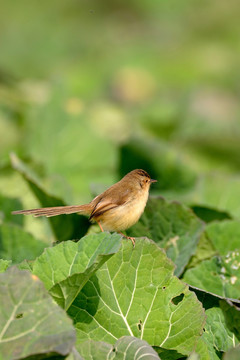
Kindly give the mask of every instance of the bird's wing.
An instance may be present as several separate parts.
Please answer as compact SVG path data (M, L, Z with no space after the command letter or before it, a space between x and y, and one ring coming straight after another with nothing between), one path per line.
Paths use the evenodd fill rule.
M96 204L91 214L90 219L97 217L110 210L122 205L126 203L128 199L129 190L127 189L120 197L119 194L116 196L107 196L107 194L102 194L105 195L98 198L98 197L95 198Z
M101 215L107 211L111 210L112 209L117 207L118 205L110 203L103 202L103 203L98 206L96 206L96 207L92 212L90 218L90 220Z

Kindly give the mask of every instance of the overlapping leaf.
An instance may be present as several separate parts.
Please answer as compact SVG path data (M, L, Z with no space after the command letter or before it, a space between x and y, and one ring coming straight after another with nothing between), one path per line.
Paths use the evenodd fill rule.
M197 266L186 271L183 278L187 283L193 286L203 290L217 295L224 298L240 299L240 251L230 252L224 257L219 257L215 256L210 260L206 260L197 265Z
M187 266L187 268L191 268L195 266L201 262L201 261L212 258L214 256L217 254L217 251L209 238L207 237L205 231L201 236L196 249L195 253L190 260Z
M67 355L71 350L75 342L75 331L71 321L66 314L53 300L48 294L42 283L35 275L31 275L28 271L21 271L15 267L11 267L4 273L0 274L0 306L1 310L0 315L0 358L7 360L21 359L32 355L55 353L63 355Z
M183 271L189 260L195 251L199 240L204 228L203 224L190 209L179 203L167 201L160 197L155 198L151 197L149 200L144 213L139 222L128 231L128 234L135 236L147 236L155 241L158 245L166 250L168 257L170 257L176 265L175 274L179 276Z
M87 340L104 341L113 344L122 336L130 335L145 340L151 345L162 347L168 349L174 349L184 354L189 354L193 349L201 333L205 317L203 309L193 292L189 291L188 287L173 275L174 266L161 249L151 240L144 238L138 238L134 250L130 242L123 242L121 249L98 270L95 275L91 277L68 310L69 314L74 320L77 331L78 344Z
M66 309L68 308L86 282L103 263L108 259L119 249L121 242L121 236L117 234L102 233L84 236L78 243L70 241L63 242L51 248L46 249L44 253L38 258L36 260L33 265L33 273L39 277L44 283L46 287L57 302Z
M232 220L227 220L222 222L216 222L206 225L206 239L209 240L208 247L208 255L211 255L209 244L213 244L212 245L220 256L215 256L208 260L203 261L185 272L184 279L188 284L217 295L224 298L229 298L240 299L239 295L240 291L240 282L239 278L240 274L240 249L239 245L240 227L240 222Z
M155 360L160 359L155 351L146 341L130 336L125 336L121 338L113 345L103 342L99 342L91 340L85 342L78 345L77 348L79 352L84 358L86 360L90 359L95 360L105 360L109 359L116 360L133 360L131 359L140 360L140 359L147 360Z
M231 331L227 325L226 319L222 310L218 307L214 307L207 310L206 311L207 318L205 326L205 331L203 335L204 339L208 345L209 349L213 348L214 349L220 352L224 352L235 346L239 342L233 331Z

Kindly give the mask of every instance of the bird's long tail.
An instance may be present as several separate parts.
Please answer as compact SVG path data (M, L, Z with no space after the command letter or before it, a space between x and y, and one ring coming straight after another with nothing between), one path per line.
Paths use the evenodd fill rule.
M39 217L43 216L50 217L65 214L80 213L83 215L90 215L92 209L90 204L85 204L85 205L65 206L50 207L34 209L24 210L13 211L12 214L17 214L32 215L35 217Z

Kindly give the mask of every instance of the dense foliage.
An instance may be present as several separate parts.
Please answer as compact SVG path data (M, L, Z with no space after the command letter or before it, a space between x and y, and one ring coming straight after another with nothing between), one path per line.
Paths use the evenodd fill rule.
M200 0L138 1L87 1L65 0L41 1L23 0L19 2L8 1L1 4L0 19L1 46L0 57L0 337L0 358L4 360L65 359L69 360L144 359L234 360L240 358L240 208L239 37L239 1ZM77 214L46 219L10 215L12 210L86 202L134 168L142 168L158 181L152 188L147 207L139 222L127 231L127 235L136 236L136 245L116 234L102 233L84 217Z

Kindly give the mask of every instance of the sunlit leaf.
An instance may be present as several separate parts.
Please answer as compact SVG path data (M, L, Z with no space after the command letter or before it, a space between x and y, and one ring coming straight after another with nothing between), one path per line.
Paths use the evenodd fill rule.
M121 236L117 234L102 233L84 236L78 243L70 241L63 242L51 248L47 248L41 256L37 258L33 265L33 273L41 279L50 293L54 298L63 308L67 309L71 304L89 278L93 275L95 271L103 265L105 261L109 259L119 248L121 243Z
M95 275L91 277L68 310L69 315L73 318L77 332L78 344L89 339L96 341L104 341L113 344L122 336L134 336L146 341L151 345L176 350L183 354L189 354L193 349L201 333L205 317L203 309L195 294L189 290L186 285L173 275L174 266L161 249L151 240L144 238L137 238L134 250L130 242L123 242L121 249L98 270Z

